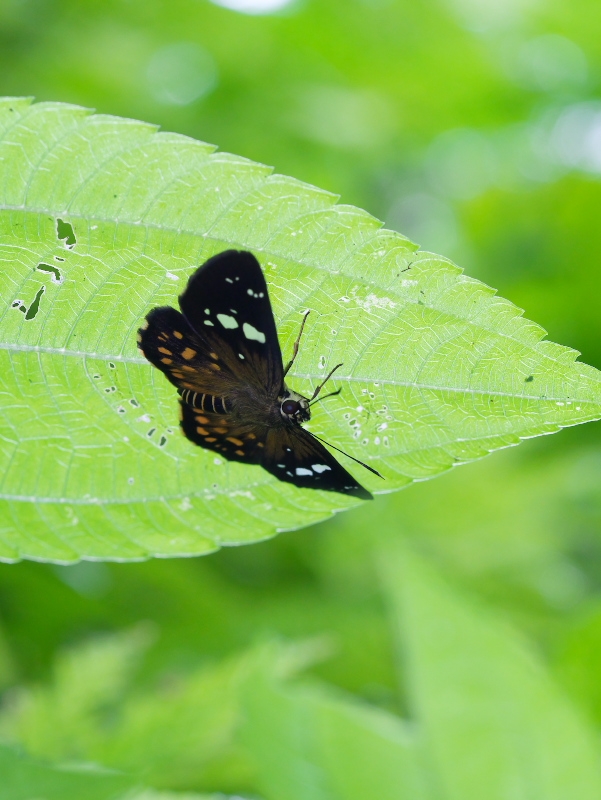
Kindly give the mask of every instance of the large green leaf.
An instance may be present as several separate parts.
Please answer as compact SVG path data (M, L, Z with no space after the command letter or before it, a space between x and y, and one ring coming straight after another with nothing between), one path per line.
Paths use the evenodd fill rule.
M302 490L279 482L258 467L225 462L189 444L178 433L174 388L136 352L135 331L150 306L174 302L191 270L210 255L230 246L253 249L265 268L284 350L289 351L304 308L315 310L291 383L299 391L308 393L331 364L345 362L338 379L343 395L317 406L311 429L383 472L386 482L348 463L371 491L390 491L529 437L601 417L600 373L575 361L576 352L542 340L543 329L523 319L518 309L444 259L422 251L361 210L336 204L333 196L289 178L271 175L267 167L226 154L213 154L213 147L138 122L98 115L74 106L6 99L0 105L0 245L2 261L1 360L3 482L0 491L0 557L73 561L82 557L122 559L204 553L224 544L248 542L313 522L357 502L338 494Z

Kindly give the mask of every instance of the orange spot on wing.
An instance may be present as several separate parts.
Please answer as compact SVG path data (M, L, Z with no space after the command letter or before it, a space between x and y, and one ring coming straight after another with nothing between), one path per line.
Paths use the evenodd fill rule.
M209 368L213 370L214 371L220 371L221 369L219 365L215 363L213 363L209 365Z
M183 334L181 332L173 330L173 335L177 338L181 340L183 338Z
M256 439L256 435L252 432L247 434L247 439L253 440Z
M202 436L208 436L209 432L206 428L201 427L197 427L196 429L198 433Z
M219 357L218 354L214 353L215 352L210 352L209 355L212 359L217 360L218 360Z
M240 456L244 456L245 454L246 453L242 450L236 450L235 453Z
M159 347L158 350L158 351L167 355L172 355L172 351L168 349L163 347Z
M241 446L243 445L243 441L237 438L233 437L227 437L227 439L226 440L237 446Z
M217 438L215 437L208 437L204 440L207 442L213 443L217 441Z
M193 358L193 357L197 355L197 351L189 347L186 347L182 352L181 354L184 359L189 360Z
M225 428L215 428L215 433L222 434L228 433L227 432L227 428L223 427Z
M206 416L198 415L196 418L197 422L201 424L208 424L209 420Z
M172 364L173 362L174 361L170 358L163 357L162 359L161 357L161 362L167 364Z

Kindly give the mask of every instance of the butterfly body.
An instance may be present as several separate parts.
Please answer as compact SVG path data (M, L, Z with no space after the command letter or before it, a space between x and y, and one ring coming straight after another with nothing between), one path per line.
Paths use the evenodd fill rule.
M181 312L168 306L152 309L138 334L138 345L148 360L165 374L180 394L181 428L189 440L230 460L260 465L280 479L302 487L342 492L367 499L372 497L302 425L311 418L310 400L289 388L284 380L285 372L265 280L260 265L250 252L229 250L214 256L192 274L179 300Z

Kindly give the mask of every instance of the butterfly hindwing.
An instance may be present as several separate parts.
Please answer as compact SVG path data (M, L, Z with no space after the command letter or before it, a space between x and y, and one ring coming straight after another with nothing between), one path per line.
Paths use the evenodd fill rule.
M139 346L147 359L164 373L171 382L180 389L220 396L230 393L237 381L219 354L207 347L207 344L199 338L180 312L170 307L160 307L152 310L146 317L146 324L139 332Z
M195 444L214 451L228 459L254 464L261 464L265 447L266 428L259 430L255 426L244 424L228 415L209 413L195 409L180 399L181 411L181 427L186 437Z
M353 478L317 439L300 426L270 429L266 438L264 455L261 463L264 468L280 479L300 487L335 491L365 499L373 499L371 494Z
M185 318L196 334L207 342L209 348L217 352L241 382L250 385L268 397L277 397L283 383L283 363L274 319L265 279L258 261L250 252L229 250L212 257L192 274L184 291L179 298L180 308Z

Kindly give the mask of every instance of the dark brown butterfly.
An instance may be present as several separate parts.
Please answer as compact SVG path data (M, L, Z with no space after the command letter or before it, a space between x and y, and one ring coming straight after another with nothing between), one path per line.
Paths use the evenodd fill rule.
M181 426L186 437L195 444L214 451L227 459L260 465L278 478L300 487L335 491L371 500L372 495L353 478L312 434L300 426L310 418L310 405L326 382L319 384L310 400L286 387L285 378L296 356L304 322L294 347L293 358L284 369L275 323L265 280L259 263L250 252L229 250L211 258L191 275L186 288L179 298L181 312L167 306L153 309L146 317L146 324L139 330L138 345L147 359L164 373L180 394Z

